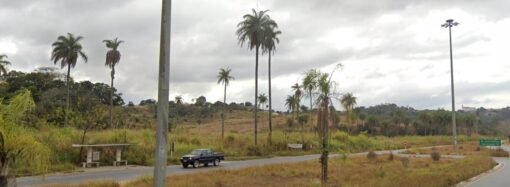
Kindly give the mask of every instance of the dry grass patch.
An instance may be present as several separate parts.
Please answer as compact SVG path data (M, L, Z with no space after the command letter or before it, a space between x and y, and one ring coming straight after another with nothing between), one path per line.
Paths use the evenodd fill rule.
M329 185L334 186L446 186L450 186L476 175L493 167L496 164L488 157L473 156L458 160L444 159L437 161L433 161L430 159L410 158L405 167L400 159L388 160L385 156L381 156L374 161L370 161L365 157L356 157L345 160L341 159L332 159L329 165ZM316 160L298 163L273 165L234 170L222 170L192 174L175 176L168 177L169 184L166 186L228 186L266 186L270 187L289 186L319 186L320 167ZM125 186L132 187L147 187L152 186L152 181L149 177L137 181L126 184Z

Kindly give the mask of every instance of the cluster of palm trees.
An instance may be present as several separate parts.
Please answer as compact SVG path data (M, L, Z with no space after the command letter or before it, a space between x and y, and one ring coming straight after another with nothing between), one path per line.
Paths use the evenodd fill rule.
M246 43L248 48L251 50L255 49L255 91L254 98L255 102L254 107L254 138L255 146L257 143L258 115L258 67L259 53L268 54L268 82L269 86L268 90L269 116L269 131L268 142L271 142L272 126L272 121L271 76L271 55L275 52L276 46L279 42L279 38L278 37L281 33L278 28L278 24L266 13L270 10L259 11L252 8L252 14L247 14L243 16L243 20L238 24L236 33L238 37L238 41L241 47Z
M67 74L66 79L67 91L65 119L64 125L67 126L68 124L68 115L70 106L70 76L71 68L75 67L79 58L80 58L86 63L88 59L87 55L86 55L80 42L84 38L81 36L75 36L71 33L67 33L67 35L62 35L58 36L57 40L52 45L51 59L54 64L60 63L62 69L63 68L67 67ZM114 93L113 83L115 71L115 66L119 63L121 55L118 49L119 45L124 42L116 38L113 40L105 40L103 41L110 50L106 52L106 58L105 65L111 68L111 80L110 109L110 127L114 126L113 125L113 116L112 112L113 108L113 91Z

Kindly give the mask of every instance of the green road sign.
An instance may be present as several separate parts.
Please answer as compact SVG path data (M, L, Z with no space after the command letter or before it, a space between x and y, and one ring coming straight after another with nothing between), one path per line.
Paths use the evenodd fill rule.
M501 140L497 139L483 139L479 140L480 147L481 146L501 146Z

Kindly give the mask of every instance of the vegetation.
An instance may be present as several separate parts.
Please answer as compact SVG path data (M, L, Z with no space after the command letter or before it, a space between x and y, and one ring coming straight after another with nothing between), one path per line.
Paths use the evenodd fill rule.
M436 187L445 186L452 186L462 181L472 177L495 166L495 163L490 158L477 156L474 156L463 159L444 159L436 162L425 158L407 158L407 168L397 159L393 161L385 159L378 159L374 162L370 162L366 158L360 157L350 157L345 160L341 158L331 159L331 165L340 167L331 167L329 171L331 175L327 185L332 186L427 186ZM220 170L198 173L172 176L168 177L168 181L172 181L166 186L279 186L283 183L290 186L320 186L320 181L318 181L316 176L320 175L320 170L315 161L306 161L306 162L270 165L233 170ZM127 187L139 187L152 186L152 180L148 177L144 177L140 179L123 185ZM114 186L111 184L102 186L105 187Z
M121 43L125 42L116 38L113 40L103 40L103 41L106 45L106 47L110 49L106 54L106 58L105 65L109 67L111 70L111 82L110 89L111 87L110 98L110 127L113 127L113 105L114 85L113 87L115 71L115 66L119 63L121 56L120 52L118 51L118 47Z
M222 105L223 105L221 117L222 123L222 129L221 133L222 141L224 138L224 128L225 116L226 98L226 91L228 84L229 86L230 80L234 80L234 77L230 75L231 69L229 68L221 68L219 73L217 76L218 80L217 83L220 84L220 83L224 85L224 99Z
M7 74L7 68L6 66L11 64L10 62L6 60L8 56L4 54L0 54L0 74L3 75Z
M258 64L259 50L262 45L262 48L267 37L268 31L272 31L278 28L278 26L275 21L271 19L269 15L267 14L268 10L258 12L254 9L252 9L252 14L247 14L243 16L243 20L237 25L238 29L237 29L236 33L238 37L239 44L242 46L245 42L248 43L248 47L250 50L255 49L255 91L254 118L254 138L255 146L257 143L258 114L258 98Z
M67 36L62 35L57 38L57 41L52 44L53 49L51 55L51 59L56 65L60 60L61 68L67 67L67 75L66 79L67 91L66 108L64 111L65 122L64 123L66 127L68 124L68 115L70 108L70 74L71 68L75 68L78 58L81 57L86 63L88 58L82 50L82 46L79 42L84 38L80 36L75 37L72 33L67 33Z
M21 90L19 94L12 98L9 104L5 106L0 104L0 186L16 186L16 181L17 169L20 164L31 164L31 170L37 173L45 173L48 169L50 150L43 144L38 141L32 136L29 129L24 128L21 124L22 120L27 117L27 114L35 109L35 105L32 99L30 91L26 90Z

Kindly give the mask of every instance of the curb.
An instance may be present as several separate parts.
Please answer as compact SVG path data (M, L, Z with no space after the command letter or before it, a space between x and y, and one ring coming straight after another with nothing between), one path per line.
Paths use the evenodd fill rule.
M473 182L474 182L487 175L494 172L495 171L499 169L505 165L503 164L499 163L491 169L480 174L469 179L465 180L461 182L454 186L457 187L464 187L468 186Z

